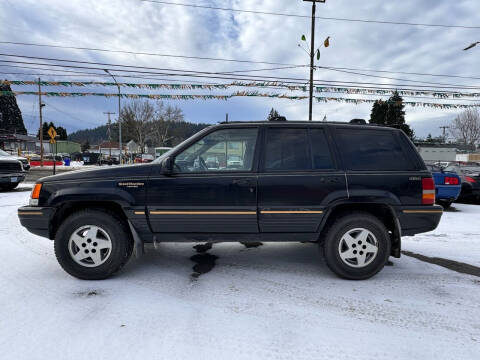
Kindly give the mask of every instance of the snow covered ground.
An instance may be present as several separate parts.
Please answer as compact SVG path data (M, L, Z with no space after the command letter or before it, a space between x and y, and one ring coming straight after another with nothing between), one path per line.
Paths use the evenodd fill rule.
M20 226L16 213L17 207L27 203L29 192L0 193L0 353L2 359L249 359L478 359L480 352L480 278L461 274L405 256L395 260L372 280L357 282L338 279L327 269L314 244L289 243L269 244L249 249L240 244L217 244L208 252L218 257L215 268L196 279L191 276L193 263L189 258L196 253L191 244L164 244L157 251L149 247L143 259L131 261L115 278L103 281L79 281L63 272L55 259L52 242L29 233ZM405 239L403 248L430 256L441 256L479 265L480 251L480 206L456 205L458 211L446 213L438 230L415 238Z

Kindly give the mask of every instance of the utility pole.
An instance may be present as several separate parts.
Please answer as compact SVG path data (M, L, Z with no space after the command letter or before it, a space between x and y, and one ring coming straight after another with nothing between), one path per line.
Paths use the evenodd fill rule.
M444 143L446 143L446 129L448 129L451 127L447 126L440 126L442 127L438 127L443 130L443 135Z
M225 122L228 123L228 117L229 117L227 112L226 114L226 118Z
M120 153L119 160L120 165L124 164L123 163L122 150L122 137L121 116L121 91L120 86L117 81L113 74L110 73L108 69L104 69L104 71L112 77L118 89L118 116L119 136L119 149Z
M38 78L38 85L39 105L39 112L40 128L39 132L40 148L40 163L42 168L44 164L43 156L44 158L43 139L43 127L42 108L46 105L42 103L41 94L41 80L42 79Z
M311 39L310 62L310 75L309 98L309 121L312 121L313 103L313 83L314 67L315 45L314 47L315 41L315 24L316 4L317 2L321 3L325 3L326 0L302 0L308 2L312 2L312 8L311 31Z
M108 115L108 121L107 125L108 127L107 129L110 146L109 155L110 161L111 159L111 149L112 145L111 132L111 122L110 115L114 115L116 113L112 112L105 112L103 113ZM121 149L120 151L120 156L121 154Z

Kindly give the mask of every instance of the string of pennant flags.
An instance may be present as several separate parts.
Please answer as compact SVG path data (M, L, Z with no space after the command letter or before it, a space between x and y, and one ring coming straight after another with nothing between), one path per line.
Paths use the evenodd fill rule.
M151 99L192 100L196 99L205 100L227 100L236 97L255 97L274 98L294 100L303 100L308 98L308 96L294 96L277 93L263 93L256 91L238 91L231 94L224 95L204 94L129 94L85 92L40 92L41 95L48 97L84 97L91 96L111 98L120 96L121 98L138 99L144 98ZM402 103L408 106L417 107L428 107L440 109L454 109L480 107L480 102L477 104L462 104L406 101L400 102L385 100L384 103L391 103L398 106ZM322 103L335 102L354 104L372 103L377 100L371 99L360 99L339 97L315 96L315 100ZM38 96L39 92L34 91L0 91L0 96L34 95Z
M145 89L156 90L160 89L175 90L210 90L227 89L231 87L254 87L258 88L267 87L282 87L292 91L298 91L307 92L308 86L294 85L281 82L242 82L236 81L231 83L221 84L182 84L138 83L118 83L121 87L136 89ZM74 81L18 81L4 80L4 84L20 86L28 86L37 85L46 86L69 87L82 87L97 86L108 87L117 86L116 83L108 82L96 82L90 81L86 82ZM461 92L447 91L425 90L401 90L397 90L400 96L432 96L433 98L446 99L480 98L480 92ZM386 96L391 95L392 90L388 89L376 89L356 87L355 88L347 87L317 86L314 90L318 93L337 93L365 95L375 95Z

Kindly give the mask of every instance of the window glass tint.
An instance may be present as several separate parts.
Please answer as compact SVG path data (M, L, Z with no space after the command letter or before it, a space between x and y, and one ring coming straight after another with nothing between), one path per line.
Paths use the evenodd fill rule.
M392 131L356 129L337 129L338 134L339 147L347 168L351 170L383 170L387 171L404 170L414 170L413 164L410 164L400 146Z
M334 168L332 156L329 149L325 133L323 129L315 129L313 128L309 130L310 136L312 155L312 161L313 169L332 169Z
M311 160L309 154L308 148L309 144L307 134L307 129L272 128L268 128L265 143L265 170L308 170L312 168Z
M252 128L250 129L225 129L216 131L206 136L189 147L181 153L175 158L174 172L181 173L225 171L250 171L252 168L258 129Z

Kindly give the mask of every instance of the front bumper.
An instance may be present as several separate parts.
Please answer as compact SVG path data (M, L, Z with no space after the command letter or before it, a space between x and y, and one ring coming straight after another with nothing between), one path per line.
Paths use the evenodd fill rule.
M21 225L25 227L28 231L36 235L48 238L50 238L50 226L51 220L55 212L55 208L49 207L36 207L24 206L18 209L18 215Z
M17 183L23 182L25 178L25 174L23 173L11 173L7 174L0 174L0 184Z
M436 205L432 206L417 206L399 207L397 210L397 216L400 222L401 228L402 236L412 236L416 234L428 232L434 230L439 224L443 211L443 207Z

